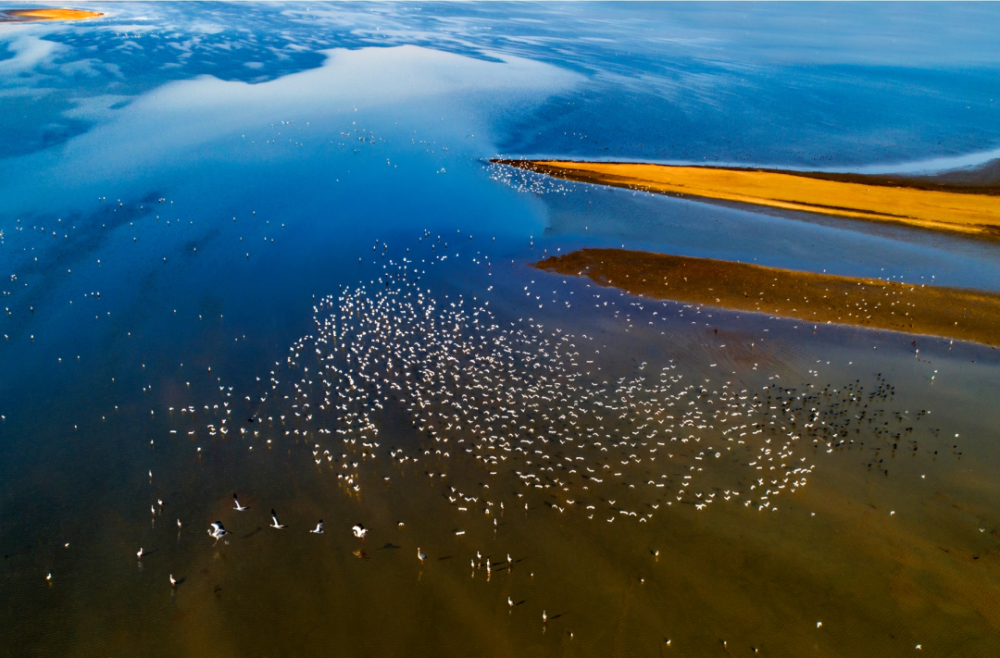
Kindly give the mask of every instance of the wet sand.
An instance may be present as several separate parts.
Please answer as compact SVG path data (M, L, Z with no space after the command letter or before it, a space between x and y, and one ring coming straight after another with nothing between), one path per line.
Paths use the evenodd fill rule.
M933 181L856 176L840 177L776 171L648 164L557 161L523 161L498 159L492 161L563 179L661 193L705 198L883 222L901 223L928 229L956 232L978 236L1000 237L1000 202L995 195L994 186L957 184L953 187Z
M835 323L970 341L992 346L1000 345L1000 296L978 291L793 271L732 262L616 249L583 249L566 255L548 258L534 265L540 269L565 275L585 275L600 285L618 288L631 294L799 319L812 323Z
M101 12L72 9L21 9L19 10L7 10L0 13L0 22L21 22L85 20L104 16Z

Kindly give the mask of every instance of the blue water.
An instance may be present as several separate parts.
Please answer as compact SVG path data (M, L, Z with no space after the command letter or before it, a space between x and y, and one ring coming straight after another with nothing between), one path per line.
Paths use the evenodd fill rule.
M618 246L830 272L1000 291L1000 251L995 243L805 215L785 215L550 181L528 188L487 163L495 155L766 165L813 169L889 171L931 161L971 163L1000 148L1000 7L992 4L479 4L171 3L88 3L107 16L91 22L0 25L0 271L5 312L0 322L0 638L0 655L212 654L206 644L226 635L218 655L246 655L257 646L227 635L231 623L276 655L303 655L342 637L360 653L454 654L519 652L655 652L664 620L688 629L695 656L720 647L715 626L688 617L674 594L631 605L647 548L618 556L614 535L570 521L563 536L540 540L544 527L525 527L518 548L542 541L553 579L538 585L568 609L580 600L596 601L591 615L577 609L576 636L608 623L590 646L559 632L490 625L495 603L506 620L506 594L482 602L452 583L429 595L400 589L411 565L364 582L350 554L325 576L371 590L342 600L321 583L298 585L325 556L303 552L268 582L264 565L231 585L256 612L207 612L220 596L206 579L193 608L179 596L169 611L155 552L137 575L133 544L159 540L162 558L173 541L173 510L149 530L148 499L163 495L202 540L203 520L222 511L232 487L254 488L262 509L278 498L294 509L335 508L352 521L362 511L300 470L292 457L255 461L223 445L202 456L169 438L167 407L206 401L226 385L242 400L313 326L313 300L378 276L380 266L418 250L425 230L459 254L425 279L438 293L484 297L487 284L502 292L490 306L511 322L532 312L577 333L598 327L617 349L618 367L667 354L658 335L628 338L618 317L537 312L517 295L544 276L523 266L543 254L585 246ZM847 331L807 339L788 326L775 361L804 377L814 357L836 354L843 380L855 377L844 363L871 359L871 345L890 353L878 363L913 384L912 400L944 407L955 433L979 437L977 483L996 475L987 430L996 412L984 410L998 375L995 351L975 346L928 345L953 385L947 393L931 394L905 339ZM971 655L988 655L997 621L971 622L959 593L938 587L936 601L965 624ZM398 509L450 529L432 503L415 496L362 508L389 526ZM910 600L882 616L871 613L844 645L823 644L827 656L864 646L873 627L902 624ZM671 343L700 377L703 339L678 318ZM748 639L757 621L738 615L739 596L727 593L725 606L703 599L698 615L720 611ZM188 568L193 591L208 548L177 539L174 569ZM796 655L780 641L781 613L761 622L776 655ZM679 520L694 547L726 530ZM758 597L782 569L776 557L751 579ZM265 641L251 631L271 615L288 629ZM763 331L755 321L725 316L722 325L740 335ZM337 610L336 632L295 639L325 622L322 610ZM864 588L822 603L832 611L865 600ZM487 283L466 260L486 254L496 264ZM587 579L559 559L560 551L599 574ZM942 466L942 480L958 490L962 469ZM940 647L961 647L963 639L936 629ZM597 600L643 609L637 619ZM445 608L465 621L452 637ZM763 530L762 540L806 531ZM795 635L794 647L812 646L806 635ZM301 586L305 604L287 596ZM774 594L778 610L792 600ZM621 615L618 626L599 615Z

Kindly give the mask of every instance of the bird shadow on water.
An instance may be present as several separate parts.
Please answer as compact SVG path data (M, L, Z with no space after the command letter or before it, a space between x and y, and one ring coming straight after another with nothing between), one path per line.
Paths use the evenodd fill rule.
M262 527L258 526L256 529L247 534L242 537L244 538L249 538L253 536L262 531Z

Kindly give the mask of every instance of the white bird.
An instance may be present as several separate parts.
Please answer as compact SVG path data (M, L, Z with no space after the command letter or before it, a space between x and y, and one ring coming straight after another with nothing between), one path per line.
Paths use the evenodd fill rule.
M417 556L421 564L423 564L424 560L426 559L426 555L422 552L420 548L418 546L417 552Z
M221 522L218 521L211 523L211 527L208 530L208 534L215 539L217 543L219 539L228 534L230 534L223 526Z
M240 512L250 509L249 507L241 506L238 500L237 493L233 493L233 498L235 505L235 510Z
M182 523L179 518L178 520L177 518L177 525L179 529L182 528Z
M514 606L514 603L510 597L508 597L508 604L511 610Z
M280 524L277 516L275 511L272 509L271 513L272 519L272 523L270 527L277 529L285 529L287 526Z
M317 534L322 534L324 533L323 526L323 522L324 521L320 520L317 525L315 529L311 530L310 529L310 533Z
M363 542L368 531L366 530L362 524L358 523L352 527L352 530L354 537L362 539Z
M140 559L142 558L143 554L143 548L140 547L140 548L137 553L137 558Z
M547 623L548 617L547 619L547 614L545 610L543 610L542 614L542 618L543 624L546 623Z
M169 578L169 580L172 588L176 588L177 583L176 579L170 573Z

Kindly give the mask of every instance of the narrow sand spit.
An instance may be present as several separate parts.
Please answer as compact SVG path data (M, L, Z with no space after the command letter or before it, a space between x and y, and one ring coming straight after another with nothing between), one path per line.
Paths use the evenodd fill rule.
M781 171L628 163L510 160L497 159L492 162L516 167L562 179L661 193L706 198L876 221L900 223L932 229L982 236L1000 237L1000 200L992 186L950 186L884 177L873 177L869 183L864 176L835 177Z
M17 9L0 11L0 22L19 22L83 20L101 17L104 13L83 10L51 8L52 9Z
M771 268L742 263L614 249L584 249L535 263L536 268L565 275L587 276L601 286L614 287L635 295L799 319L811 324L832 323L943 337L995 346L1000 344L1000 295L970 290L828 275Z

